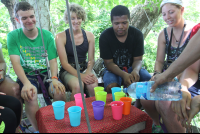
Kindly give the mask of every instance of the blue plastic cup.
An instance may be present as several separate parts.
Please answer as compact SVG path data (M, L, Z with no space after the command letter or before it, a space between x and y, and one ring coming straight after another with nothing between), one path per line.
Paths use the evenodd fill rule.
M111 88L112 92L112 97L113 101L115 101L115 97L114 93L117 92L121 92L121 88L119 87L113 87Z
M94 118L97 120L102 120L104 115L104 108L105 102L103 101L94 101L93 103L92 101L93 108Z
M52 103L53 108L55 117L56 120L60 120L64 118L65 104L65 102L63 101L56 101Z
M76 127L80 125L81 119L81 112L82 108L79 106L72 106L68 108L69 117L71 126L74 127Z

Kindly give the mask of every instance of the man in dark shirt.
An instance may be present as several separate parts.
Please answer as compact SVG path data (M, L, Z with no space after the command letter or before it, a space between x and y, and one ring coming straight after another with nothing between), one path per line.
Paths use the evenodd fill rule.
M132 83L140 81L146 81L150 80L151 76L146 70L142 68L142 59L144 52L144 41L142 32L136 28L132 26L129 26L130 17L130 13L127 7L121 5L117 5L119 6L114 7L111 12L111 17L112 27L109 28L104 31L101 35L99 41L100 52L100 56L104 61L104 63L106 67L105 71L103 73L103 78L105 90L109 93L111 93L111 88L114 87L121 87L122 81L124 84L124 86L128 86ZM141 107L139 100L137 100L135 106L139 108Z

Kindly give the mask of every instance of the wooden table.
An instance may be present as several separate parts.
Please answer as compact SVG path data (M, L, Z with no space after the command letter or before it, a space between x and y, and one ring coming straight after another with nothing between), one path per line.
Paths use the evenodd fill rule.
M96 120L94 119L93 108L91 102L95 101L95 97L86 98L85 100L89 118L90 122L91 129L93 133L114 133L118 132L125 133L129 132L130 133L138 132L145 133L151 133L152 131L152 121L150 117L144 112L140 110L133 106L131 106L131 113L128 115L123 115L122 119L117 121L113 119L111 106L109 105L112 101L112 94L108 94L107 96L107 100L106 105L104 109L104 118L101 120ZM72 102L67 102L65 105L65 115L64 119L60 120L55 120L54 113L53 114L53 109L52 105L41 108L36 114L36 117L38 126L40 133L88 133L88 130L85 115L84 110L82 110L81 117L81 122L80 126L76 127L71 127L69 119L69 117L67 109L71 106L75 106L75 101L70 101Z

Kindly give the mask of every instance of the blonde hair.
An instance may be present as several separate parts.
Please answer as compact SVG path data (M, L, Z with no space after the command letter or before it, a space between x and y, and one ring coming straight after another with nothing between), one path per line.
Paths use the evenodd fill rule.
M84 8L79 5L75 3L73 3L69 5L69 9L71 13L72 12L76 13L78 17L80 17L85 23L86 17L86 13L84 9ZM67 25L68 23L68 15L67 8L64 13L64 20Z

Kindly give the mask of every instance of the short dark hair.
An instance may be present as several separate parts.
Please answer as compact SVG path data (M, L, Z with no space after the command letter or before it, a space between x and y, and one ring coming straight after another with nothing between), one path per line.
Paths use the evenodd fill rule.
M19 17L17 13L19 10L25 11L30 10L34 10L33 6L31 5L27 2L19 2L15 5L14 9L14 13L16 18L18 18Z
M118 16L127 15L129 20L130 20L130 12L128 8L122 5L118 5L114 7L111 11L111 21L113 21L113 16Z

